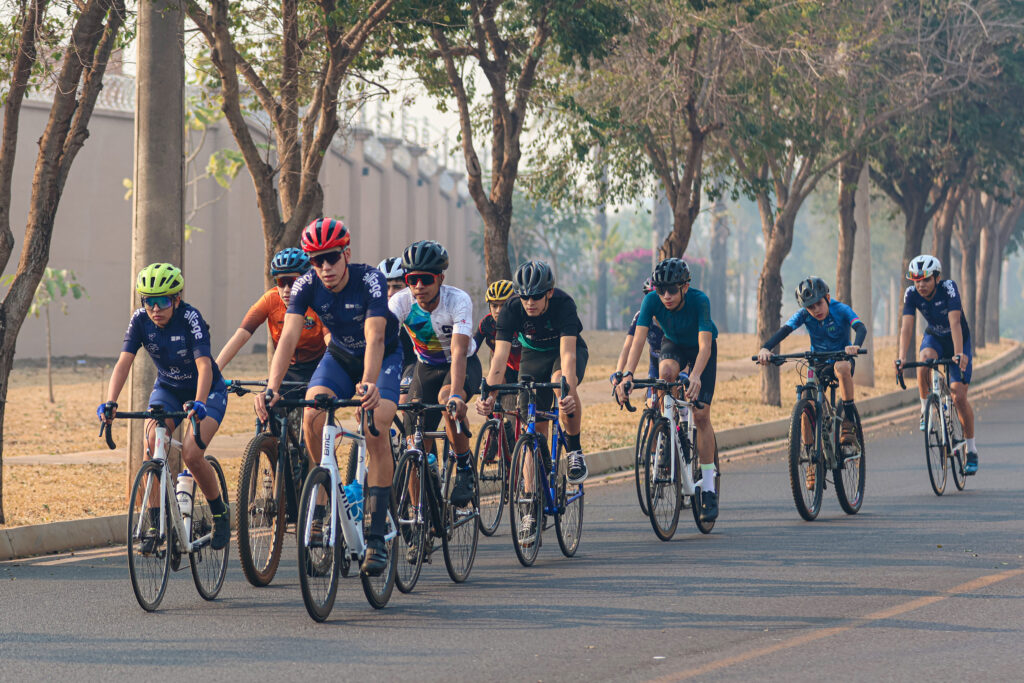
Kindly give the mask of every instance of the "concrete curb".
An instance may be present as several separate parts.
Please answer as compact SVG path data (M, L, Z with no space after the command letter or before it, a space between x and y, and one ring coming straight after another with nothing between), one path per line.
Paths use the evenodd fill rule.
M111 516L0 529L0 561L64 551L126 543L126 515ZM789 420L778 420L761 424L719 431L717 436L720 452L786 438ZM632 467L634 454L633 446L587 454L587 461L591 477ZM907 391L898 391L858 402L861 417L868 418L912 405L919 398L911 386ZM1019 344L1011 350L977 368L974 373L972 386L977 386L1010 370L1024 359L1024 344ZM232 504L232 526L235 527L235 510Z

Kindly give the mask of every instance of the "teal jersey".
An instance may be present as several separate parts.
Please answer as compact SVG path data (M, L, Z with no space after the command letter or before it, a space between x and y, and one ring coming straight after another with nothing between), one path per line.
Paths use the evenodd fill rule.
M653 291L644 296L636 325L650 328L652 319L656 319L664 332L664 336L675 345L694 347L698 345L698 332L711 332L713 340L717 338L718 330L710 316L710 303L706 294L699 290L690 287L686 293L681 308L675 311L670 311L665 307L657 293Z

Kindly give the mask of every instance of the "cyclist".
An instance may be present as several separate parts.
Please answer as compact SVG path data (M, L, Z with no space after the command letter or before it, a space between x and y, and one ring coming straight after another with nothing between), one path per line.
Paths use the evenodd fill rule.
M271 262L271 273L276 286L266 291L250 308L241 322L240 326L218 354L216 361L222 372L264 321L275 348L280 340L292 287L297 278L306 273L310 268L309 258L301 249L287 248L276 253ZM306 309L302 330L284 380L307 385L324 353L329 335L312 309Z
M495 342L497 330L497 319L503 307L512 296L514 291L514 284L508 280L498 280L489 285L485 294L485 300L488 305L489 311L479 322L473 337L474 341L478 348L484 343L488 346L493 357L495 349ZM504 383L517 383L521 356L522 346L518 338L513 339L504 374Z
M390 257L381 261L377 268L384 274L387 281L388 302L398 293L406 289L405 274L401 257ZM416 361L415 349L407 331L404 326L400 326L400 339L403 355L402 385L406 386L410 380L413 368Z
M681 258L666 258L655 267L652 280L655 290L645 296L641 305L631 349L623 371L624 380L615 387L620 400L626 400L632 388L632 378L652 324L656 320L663 330L659 367L659 378L675 382L683 369L688 369L689 383L684 396L688 400L698 400L705 405L692 411L697 434L697 444L702 470L701 521L714 521L718 515L718 499L715 484L716 471L714 463L715 435L711 420L711 403L713 398L717 371L717 328L711 319L709 299L705 293L690 287L690 273L687 265Z
M588 472L580 440L583 407L578 394L578 383L583 380L589 355L587 346L581 335L582 327L575 302L570 295L554 286L554 277L549 265L539 260L525 263L516 270L512 281L518 297L512 298L502 307L497 320L496 339L487 380L488 384L502 384L514 338L521 342L520 374L539 379L550 377L556 383L564 376L569 384L569 394L558 405L568 447L568 482L577 485L587 479ZM546 389L537 392L537 409L548 410L553 402L553 391ZM477 412L488 417L493 410L496 391L477 403ZM535 520L524 518L524 525L534 524ZM546 423L537 428L546 434Z
M133 313L125 335L122 350L111 374L106 401L98 406L97 413L101 421L110 423L116 413L117 401L139 348L145 346L157 369L157 377L148 404L169 411L186 411L197 419L203 441L209 445L223 420L227 404L226 385L211 354L209 328L199 311L182 300L184 281L180 269L168 263L154 263L142 269L137 277L136 290L140 295L142 306ZM209 504L215 522L210 546L216 550L226 547L230 537L230 520L227 507L221 497L217 475L190 433L184 438L181 453L183 462L193 475ZM156 552L158 542L159 508L150 508L150 525L142 545L142 553ZM155 420L146 423L147 442L146 459L150 459L155 451ZM172 432L180 420L167 419L166 426Z
M271 363L266 395L257 394L256 406L260 419L267 419L266 400L272 405L278 401L280 386L302 332L306 310L312 307L332 336L326 351L310 380L306 395L307 400L321 394L347 399L358 393L362 399L362 409L374 410L374 422L379 434L367 433L368 471L364 508L370 523L366 540L367 550L361 569L366 575L379 576L388 565L385 540L393 467L390 436L390 427L398 401L402 357L398 340L398 322L387 308L385 276L370 265L351 263L350 232L341 222L330 218L317 218L305 228L302 235L302 247L314 267L293 284L282 333ZM308 451L319 462L325 413L308 407L303 414L303 425Z
M956 283L950 279L941 279L941 263L933 256L925 254L911 260L906 277L913 283L905 292L897 366L905 362L912 341L915 311L920 311L928 324L919 347L918 359L922 361L945 357L952 358L958 362L949 367L950 390L958 413L962 422L967 452L966 474L971 475L977 473L979 460L975 437L974 413L967 396L973 368L973 359L970 331L963 313L961 298ZM930 368L918 368L918 381L922 410L920 429L925 429L925 411L930 390L931 374Z
M828 286L821 278L812 276L801 281L796 289L796 299L801 308L777 331L767 340L757 354L758 361L762 366L768 363L774 348L800 326L805 326L811 341L811 351L823 352L842 351L854 356L862 345L867 333L867 328L856 313L846 304L831 299ZM840 445L847 446L857 443L852 420L854 407L854 390L852 377L855 366L855 359L830 362L823 372L838 377L840 394L842 398L841 411L843 418L840 430ZM811 444L814 438L810 423L804 419L802 423L802 436L804 444ZM815 467L808 467L806 486L808 490L813 490L816 483ZM851 328L855 335L854 342L850 343Z
M663 336L663 332L657 321L653 321L647 333L647 340L650 358L649 362L648 377L653 379L658 377L660 352ZM611 375L610 380L613 388L621 381L623 376L622 372L625 366L634 338L638 319L640 314L639 309L633 318L627 333L616 367L616 371ZM643 285L643 292L645 296L654 290L652 279L648 278Z

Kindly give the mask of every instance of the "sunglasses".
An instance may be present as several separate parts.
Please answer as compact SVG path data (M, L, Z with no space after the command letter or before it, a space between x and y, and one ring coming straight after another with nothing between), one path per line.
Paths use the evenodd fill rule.
M326 253L310 256L310 261L314 267L319 268L323 267L324 264L333 265L337 263L342 257L342 251L333 251Z
M275 279L275 280L278 287L282 287L289 288L293 285L297 278L295 277L279 277Z
M142 297L141 301L144 307L157 310L170 308L173 302L173 297L168 295L163 295L157 296Z
M672 295L678 294L681 288L679 284L673 284L671 285L660 285L655 287L656 291L659 296Z
M547 291L538 294L528 295L524 294L519 296L521 300L534 301L539 301L545 298Z
M429 273L413 273L405 275L405 282L410 286L415 286L419 284L426 286L433 285L437 279L436 275Z

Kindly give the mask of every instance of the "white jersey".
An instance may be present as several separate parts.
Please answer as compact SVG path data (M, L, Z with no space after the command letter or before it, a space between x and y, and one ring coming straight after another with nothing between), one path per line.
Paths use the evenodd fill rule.
M451 339L453 334L461 334L470 338L467 356L472 356L476 350L476 342L472 339L473 327L473 308L472 301L468 294L457 288L442 284L440 289L438 306L431 312L424 311L415 301L411 289L407 288L392 296L388 303L389 309L407 329L419 361L428 365L442 365L451 363Z

